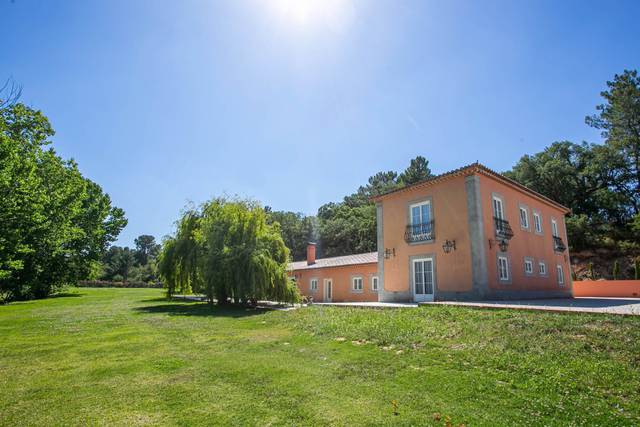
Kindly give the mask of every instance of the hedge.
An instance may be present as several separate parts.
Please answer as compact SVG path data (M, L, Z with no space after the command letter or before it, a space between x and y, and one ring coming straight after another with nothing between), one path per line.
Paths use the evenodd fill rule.
M138 281L126 281L128 282L114 281L94 280L92 281L79 281L77 285L78 287L97 288L105 288L109 287L118 288L162 288L163 286L162 282L150 283Z

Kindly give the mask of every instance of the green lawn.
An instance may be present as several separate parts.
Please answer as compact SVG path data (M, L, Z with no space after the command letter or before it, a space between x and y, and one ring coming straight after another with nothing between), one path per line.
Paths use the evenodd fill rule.
M81 289L69 294L47 300L0 306L0 425L144 425L149 424L232 425L346 425L361 424L444 425L448 417L454 425L638 425L640 421L640 317L630 317L442 307L384 310L315 307L285 312L232 309L209 309L205 304L164 300L160 289ZM391 401L398 402L395 416Z

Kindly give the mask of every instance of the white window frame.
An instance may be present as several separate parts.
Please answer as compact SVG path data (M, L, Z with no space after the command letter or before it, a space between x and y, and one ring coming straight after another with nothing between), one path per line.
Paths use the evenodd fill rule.
M433 215L431 203L431 200L425 200L420 202L409 204L409 221L410 225L418 225L426 223L422 215L422 209L420 209L420 221L418 224L414 224L413 219L413 208L417 207L428 206L429 216L429 221L433 220Z
M363 287L363 280L362 276L353 276L351 279L351 285L352 291L357 292L363 292L364 288ZM359 283L359 287L356 287L356 283Z
M557 264L556 268L557 276L557 281L558 285L562 287L565 285L564 274L564 270L562 265L561 264Z
M411 284L414 301L418 302L429 301L433 301L434 299L435 291L437 287L436 280L436 271L435 258L431 256L422 257L418 256L414 258L410 256L411 272ZM422 275L423 293L417 293L417 283L416 279L417 265L421 265L420 270ZM428 281L429 278L431 282L431 292L426 294ZM426 266L428 262L430 265L430 274L428 276Z
M552 236L557 237L559 237L558 224L556 219L555 218L551 218L551 224Z
M520 221L520 225L522 229L529 230L530 226L529 219L529 211L527 207L525 206L520 206L519 209ZM523 211L524 213L524 218L523 215Z
M497 195L492 195L492 206L493 216L500 219L505 220L504 203L503 198ZM497 207L499 205L499 209L498 211ZM497 205L496 203L497 201L498 203Z
M311 292L317 292L319 287L319 280L316 278L311 278L309 284L309 288Z
M539 234L543 234L542 223L542 217L540 213L535 211L533 212L534 224L534 231Z
M510 280L509 262L508 257L504 256L498 256L498 280L501 282L509 282ZM503 270L505 274L503 277ZM503 266L503 261L504 263L504 269Z
M533 265L533 260L529 258L525 258L524 263L524 269L525 275L532 275L534 274ZM529 267L529 270L526 268Z
M377 276L371 276L371 290L375 292L377 292L379 289L379 277ZM374 285L375 283L375 287Z
M539 270L539 274L542 276L546 276L547 274L547 269L546 262L544 261L539 261L538 264Z

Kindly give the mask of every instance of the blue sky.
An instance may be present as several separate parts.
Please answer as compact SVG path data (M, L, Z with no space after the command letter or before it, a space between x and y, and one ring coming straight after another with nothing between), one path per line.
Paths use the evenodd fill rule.
M640 68L640 2L534 1L431 1L290 0L168 1L148 0L72 1L0 0L0 79L11 77L24 87L22 101L44 111L55 127L54 146L62 156L76 158L83 173L100 184L127 213L129 223L117 243L130 245L138 234L152 234L159 238L171 231L180 211L189 200L198 203L222 193L253 197L278 210L290 210L313 214L322 203L341 200L379 170L403 170L413 156L425 155L436 174L477 160L497 170L507 170L525 153L535 153L556 140L599 141L598 133L584 125L584 116L592 113L607 80L626 68Z

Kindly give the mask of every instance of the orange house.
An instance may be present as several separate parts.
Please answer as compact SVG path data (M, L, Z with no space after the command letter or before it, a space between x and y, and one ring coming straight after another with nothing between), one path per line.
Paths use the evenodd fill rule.
M478 163L475 163L374 198L377 209L377 252L315 260L315 245L308 246L307 261L290 263L290 269L303 295L312 295L315 301L380 301L384 302L572 297L572 285L564 217L569 209Z
M378 256L376 252L320 259L316 259L316 243L309 243L307 247L307 261L294 262L289 265L290 275L295 279L301 294L308 297L312 297L314 302L378 301L379 280L377 275L378 263Z
M469 300L566 297L573 295L564 218L569 209L480 164L476 163L374 198L377 208L378 274L380 282L379 301Z

